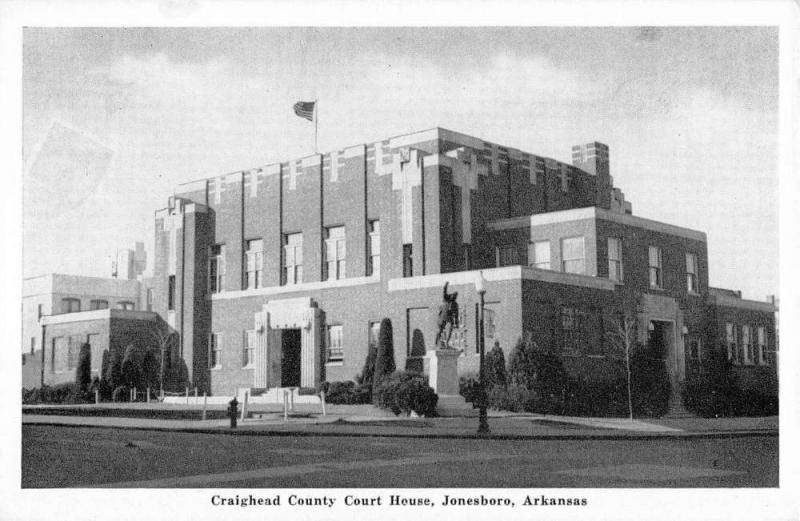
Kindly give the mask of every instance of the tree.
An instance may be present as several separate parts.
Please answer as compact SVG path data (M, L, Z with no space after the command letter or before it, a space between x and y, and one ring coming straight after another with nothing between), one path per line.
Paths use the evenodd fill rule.
M632 423L633 419L632 380L631 363L631 355L636 344L637 328L637 318L635 314L631 312L620 316L615 319L610 318L606 319L607 327L606 336L618 350L624 354L624 361L626 369L627 394L629 419Z
M122 354L119 348L115 348L110 351L109 370L108 372L109 376L109 387L111 391L123 384L122 361Z
M143 353L138 347L133 344L130 344L126 347L122 361L122 376L125 384L129 387L141 387Z
M364 366L360 375L358 375L356 379L358 384L366 386L372 387L374 381L375 367L377 355L377 347L373 342L368 347L368 351Z
M177 338L177 332L170 330L168 326L164 327L157 323L153 327L149 332L155 343L159 353L159 368L158 373L159 387L162 391L164 388L164 381L169 379L170 375L169 371L171 364L171 352Z
M498 342L496 341L492 349L487 353L485 361L485 376L487 384L487 391L493 387L498 386L505 389L507 385L505 358L503 351Z
M80 348L78 364L76 370L76 383L81 393L87 393L91 385L91 348L89 343L83 343Z
M113 386L111 370L111 354L108 349L103 351L101 364L100 387L100 392L104 399L109 399L114 388Z
M373 386L373 396L377 396L377 391L382 381L395 372L396 366L394 356L392 323L389 318L384 318L381 322L380 326L377 352L376 356Z

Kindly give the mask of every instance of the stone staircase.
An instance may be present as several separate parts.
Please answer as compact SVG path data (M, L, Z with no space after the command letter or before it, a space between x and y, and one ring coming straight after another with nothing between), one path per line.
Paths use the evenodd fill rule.
M695 418L697 417L685 408L679 395L674 394L670 397L669 404L669 411L661 418L666 419L678 419Z

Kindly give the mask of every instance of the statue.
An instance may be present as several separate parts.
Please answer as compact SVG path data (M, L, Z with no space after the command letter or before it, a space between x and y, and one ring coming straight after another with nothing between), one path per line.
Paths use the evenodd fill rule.
M438 331L436 336L435 345L441 345L446 349L452 349L449 344L453 329L459 327L459 309L456 300L458 293L454 292L448 295L448 282L446 282L443 289L443 301L439 308L437 322Z

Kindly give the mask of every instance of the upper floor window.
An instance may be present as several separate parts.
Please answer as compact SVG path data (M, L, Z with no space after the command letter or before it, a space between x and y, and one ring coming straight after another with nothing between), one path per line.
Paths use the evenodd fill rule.
M369 329L368 336L368 345L371 349L373 347L377 349L379 339L380 327L380 322L374 321L368 324Z
M168 275L168 310L172 311L175 309L176 291L176 279L175 275Z
M607 239L608 253L608 275L610 280L622 282L623 278L622 249L622 241L620 238L610 237Z
M343 361L343 325L331 325L327 327L327 351L326 362L339 362Z
M403 277L413 277L413 253L412 244L403 244L403 248L402 252L403 258Z
M252 367L255 361L255 348L256 334L255 330L248 330L244 332L242 367L247 368Z
M529 265L536 268L549 270L551 267L550 261L551 259L550 240L544 241L537 241L530 244L529 249Z
M121 301L116 303L116 308L122 310L135 310L135 306L134 302L128 301Z
M245 262L246 282L246 289L254 289L262 287L263 261L263 242L260 238L256 240L248 240L246 243Z
M699 293L698 278L698 270L697 255L693 253L686 253L686 271L687 291L691 293Z
M325 272L323 278L325 280L335 280L345 278L346 266L346 253L345 230L345 226L331 227L326 229L325 252Z
M498 246L496 250L496 265L499 267L515 265L519 264L517 248L514 246Z
M98 299L94 299L90 301L90 310L99 310L106 309L110 306L107 300Z
M562 271L566 273L585 274L585 262L584 237L578 237L566 238L561 240L562 259Z
M209 352L208 354L209 366L212 369L221 367L222 336L221 333L209 333Z
M223 291L223 284L225 272L225 249L224 245L215 245L210 247L210 253L208 263L209 289L209 293L218 293Z
M81 303L79 299L73 298L65 298L61 300L62 306L62 313L72 313L81 311Z
M731 323L726 323L726 342L728 357L728 359L734 363L738 363L738 357L739 353L738 349L737 332L735 325Z
M369 224L368 253L367 276L380 275L380 220L371 220Z
M294 233L284 235L284 271L283 276L284 284L290 285L302 283L303 279L303 238L302 233Z
M650 286L654 288L663 288L662 258L662 252L661 248L654 246L649 246L649 278Z

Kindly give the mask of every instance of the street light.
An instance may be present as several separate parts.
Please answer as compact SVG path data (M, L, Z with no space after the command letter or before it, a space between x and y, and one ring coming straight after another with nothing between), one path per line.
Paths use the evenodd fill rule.
M486 291L485 284L485 280L481 271L479 271L475 283L475 288L480 298L480 315L478 335L479 357L479 418L478 435L484 435L490 433L487 416L487 401L485 381L484 359L485 355L484 314L484 299Z

